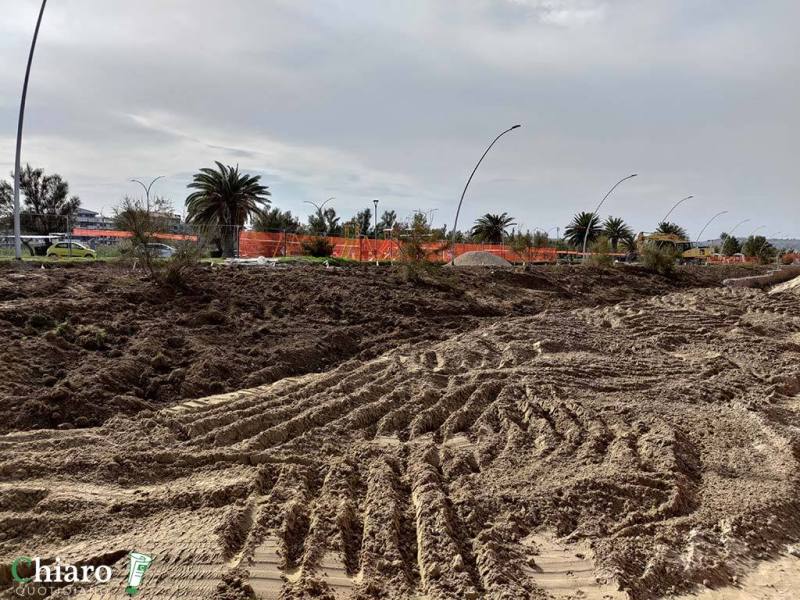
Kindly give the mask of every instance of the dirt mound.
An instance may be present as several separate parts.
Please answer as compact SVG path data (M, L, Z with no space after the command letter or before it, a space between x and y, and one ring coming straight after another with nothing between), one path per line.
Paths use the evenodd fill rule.
M607 305L550 309L534 315L491 320L440 340L401 345L370 360L348 360L328 372L310 374L221 398L208 398L161 411L111 419L103 427L74 431L43 431L3 435L0 462L0 565L18 556L58 556L72 563L134 549L156 556L142 587L155 597L359 598L429 599L585 597L641 599L667 597L699 584L720 588L735 582L746 564L780 555L800 539L800 341L797 337L800 298L793 294L769 295L756 290L696 289L628 299ZM114 563L116 592L122 593L125 562ZM614 270L591 275L611 279L633 275Z
M216 267L199 271L187 292L175 293L153 286L138 273L103 263L72 268L65 266L18 269L0 263L0 328L3 332L0 359L0 431L41 427L82 427L100 424L115 414L131 414L188 399L260 385L289 376L328 369L354 357L365 361L397 346L424 340L435 341L476 327L486 320L575 306L604 304L635 295L645 296L697 285L718 285L722 270L682 270L677 278L668 280L639 270L600 270L545 266L527 272L435 269L411 280L403 268L245 267Z
M508 267L512 266L510 262L499 256L490 252L480 251L471 251L462 254L456 257L452 263L456 266L487 266Z

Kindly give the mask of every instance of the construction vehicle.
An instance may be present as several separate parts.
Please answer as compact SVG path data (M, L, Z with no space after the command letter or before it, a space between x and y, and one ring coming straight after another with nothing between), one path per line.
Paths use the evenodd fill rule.
M691 241L678 235L669 233L650 233L640 232L636 239L636 250L638 255L641 255L646 245L651 244L658 246L659 248L671 250L680 264L690 264L705 263L711 257L715 255L714 247L695 246Z

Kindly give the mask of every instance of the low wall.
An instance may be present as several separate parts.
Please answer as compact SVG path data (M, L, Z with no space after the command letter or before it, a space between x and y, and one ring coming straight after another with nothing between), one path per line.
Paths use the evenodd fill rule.
M723 281L723 286L730 287L763 288L785 282L796 277L800 276L800 266L785 266L765 274L747 277L727 279Z

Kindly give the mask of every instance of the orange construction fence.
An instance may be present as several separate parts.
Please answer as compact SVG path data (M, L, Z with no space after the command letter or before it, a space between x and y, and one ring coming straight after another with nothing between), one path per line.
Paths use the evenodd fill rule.
M81 228L74 228L72 231L72 236L77 237L110 238L128 238L132 237L132 233L128 231L116 230L89 229ZM158 233L153 236L158 239L180 241L178 240L189 241L197 241L198 237L194 235L163 233Z
M298 256L303 254L302 242L313 239L313 236L292 233L243 231L240 238L239 250L242 257L265 257ZM401 242L396 239L390 239L326 237L333 246L333 256L357 261L394 260L400 257ZM490 244L456 243L453 249L452 256L458 256L469 251L483 251L495 254L511 262L523 262L523 257L504 244ZM558 251L554 248L533 248L524 254L524 262L555 262L558 255L580 255L579 252ZM451 259L451 252L450 248L444 248L442 243L423 244L429 252L428 260L445 262Z

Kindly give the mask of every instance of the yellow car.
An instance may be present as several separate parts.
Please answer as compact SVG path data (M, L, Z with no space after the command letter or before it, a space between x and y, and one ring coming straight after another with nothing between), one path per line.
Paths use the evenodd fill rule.
M70 257L77 258L96 258L96 251L78 242L73 241L69 242L64 241L55 243L48 248L46 252L47 257L52 258L66 258Z

